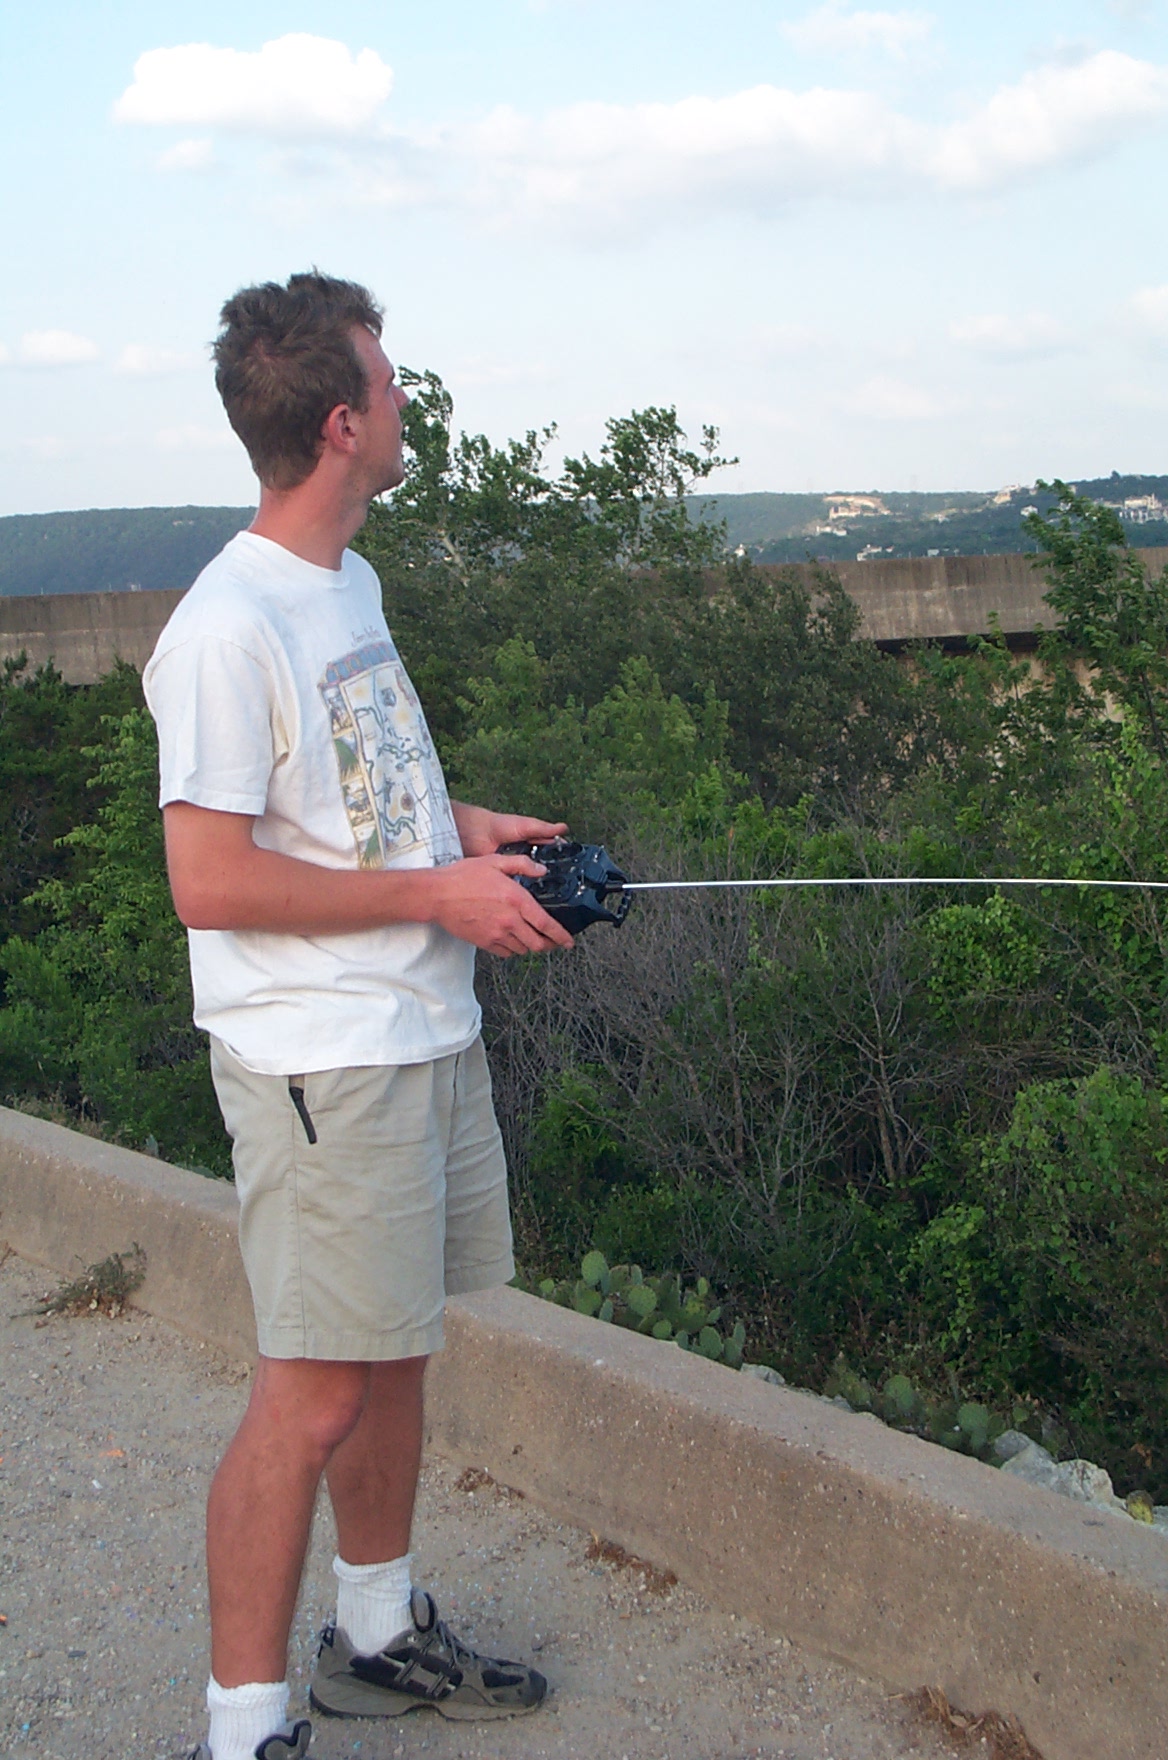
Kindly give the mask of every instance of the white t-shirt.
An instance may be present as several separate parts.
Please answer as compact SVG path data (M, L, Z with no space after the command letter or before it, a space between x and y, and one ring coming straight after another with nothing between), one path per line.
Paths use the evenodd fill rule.
M422 710L383 619L378 579L367 561L346 550L339 572L313 565L268 539L243 531L204 569L165 627L142 679L160 740L160 805L176 801L254 817L257 844L330 869L434 867L458 860L462 851L440 766ZM253 931L189 931L196 1024L221 1038L248 1067L260 1073L291 1074L331 1068L422 1062L465 1049L479 1031L480 1013L473 991L474 949L436 925L405 923L352 933L312 936Z

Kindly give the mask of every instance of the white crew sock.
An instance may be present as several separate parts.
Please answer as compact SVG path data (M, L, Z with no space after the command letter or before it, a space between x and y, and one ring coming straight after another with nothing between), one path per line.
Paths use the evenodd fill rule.
M286 1729L289 1686L287 1682L269 1683L249 1683L233 1688L222 1688L212 1675L208 1682L207 1703L210 1714L209 1744L213 1760L255 1760L257 1746L270 1736Z
M338 1556L333 1559L333 1569L338 1581L337 1624L359 1655L374 1655L413 1626L411 1607L411 1554L392 1561L363 1565L350 1565Z

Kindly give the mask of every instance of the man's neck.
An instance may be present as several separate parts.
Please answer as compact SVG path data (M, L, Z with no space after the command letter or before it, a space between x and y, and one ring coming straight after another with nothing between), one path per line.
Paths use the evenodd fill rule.
M368 509L367 501L354 499L348 495L337 495L334 485L318 482L316 472L308 481L291 490L281 491L261 486L259 507L249 529L316 566L335 571L341 569L344 549L364 522Z

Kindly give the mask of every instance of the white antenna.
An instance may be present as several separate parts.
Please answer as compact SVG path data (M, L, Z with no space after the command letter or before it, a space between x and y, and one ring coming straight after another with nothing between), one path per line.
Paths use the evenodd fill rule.
M1026 887L1037 888L1060 887L1147 891L1168 890L1168 881L1052 878L970 877L894 877L736 879L688 881L626 882L619 890L625 892L722 888L898 887Z

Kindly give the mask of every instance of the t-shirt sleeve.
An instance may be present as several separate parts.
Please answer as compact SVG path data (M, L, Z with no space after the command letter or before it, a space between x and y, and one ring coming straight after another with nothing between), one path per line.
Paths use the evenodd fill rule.
M272 724L273 682L264 665L239 645L223 638L204 635L178 643L153 659L143 680L147 703L158 729L161 807L178 800L220 811L260 816L264 813L275 756Z

